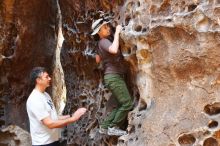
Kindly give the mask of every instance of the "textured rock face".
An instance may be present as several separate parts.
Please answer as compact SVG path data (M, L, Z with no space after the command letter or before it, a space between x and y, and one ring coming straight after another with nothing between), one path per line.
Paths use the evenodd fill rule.
M193 1L189 2L183 1L170 1L127 1L123 8L125 15L124 21L126 25L125 30L123 33L123 38L125 42L131 42L127 46L124 52L129 52L131 56L136 55L138 68L137 77L137 83L140 93L140 103L147 103L148 107L146 110L138 110L139 105L135 110L130 113L129 122L131 128L130 135L123 137L121 145L146 145L153 146L176 145L219 145L216 139L218 139L218 125L219 119L218 115L219 77L220 54L219 46L220 42L219 37L219 29L220 30L218 13L219 5L219 1Z
M134 1L130 0L124 2L119 9L114 9L115 14L121 17L115 17L115 21L123 23L125 26L121 36L124 43L122 44L125 57L130 64L132 76L136 78L135 82L139 90L140 98L137 94L133 94L136 102L138 100L134 110L129 114L129 125L128 127L129 135L119 138L119 145L147 145L151 146L178 145L205 145L209 144L213 145L217 144L218 134L218 118L214 115L218 113L219 108L218 103L212 104L218 100L219 74L219 21L217 16L219 7L217 1L193 1L189 2L185 1ZM68 34L76 35L83 31L84 37L77 37L81 40L89 39L87 35L88 33L84 27L89 23L89 18L79 14L82 21L84 17L84 23L76 22L76 32ZM84 59L75 56L79 49L83 50L88 47L77 47L71 48L66 41L66 48L73 49L70 54L74 61L72 62L77 62L87 68L87 63L82 63ZM77 69L77 77L82 73L79 84L86 84L81 81L89 79L86 76L91 69L83 72L82 66ZM94 96L97 102L98 97L94 92L88 93L79 91L83 89L77 86L77 90L76 98L83 93L88 100L89 94ZM79 142L79 137L70 132L69 135L72 135L72 140L76 137ZM87 87L82 87L87 91L92 89L91 84ZM91 122L89 119L88 123L92 123L95 129L97 125L95 121ZM96 137L94 133L91 129L90 134L91 138ZM91 114L92 119L97 118ZM135 88L133 88L134 93L137 93ZM66 14L63 10L65 16L71 16ZM69 86L75 84L72 82ZM77 40L72 42L77 43ZM77 27L79 32L77 34ZM93 106L90 105L94 111ZM68 75L73 71L70 71Z
M17 124L23 128L27 128L28 127L26 115L25 104L28 93L28 79L30 70L35 66L43 66L47 67L51 72L52 68L53 58L55 47L55 29L56 21L55 17L57 13L57 7L55 1L26 1L4 0L0 2L1 6L1 13L0 22L1 32L0 52L2 60L0 68L1 78L0 85L1 83L1 92L0 90L2 117L6 120L5 124Z
M66 133L67 139L67 143L73 145L99 145L105 143L103 139L109 142L109 138L104 137L99 134L97 130L99 122L102 120L102 116L106 113L104 106L106 99L104 98L108 98L108 94L106 90L103 86L101 78L101 72L97 68L94 57L95 53L96 42L93 42L90 33L90 27L93 19L98 17L99 13L95 11L104 5L101 1L85 1L84 3L81 1L70 1L60 1L60 6L63 19L63 32L65 40L64 40L62 49L61 54L61 63L63 67L67 90L67 105L65 109L64 113L70 113L77 109L76 108L84 106L89 110L87 115L81 120L75 124L67 126ZM108 7L110 5L107 3Z
M219 145L219 117L220 105L219 100L220 68L220 24L220 0L198 0L190 1L178 0L174 1L168 0L129 0L125 1L115 0L109 1L105 0L85 1L76 0L48 1L1 0L0 35L1 40L0 45L0 72L1 76L0 85L1 89L0 110L1 125L13 123L27 129L27 120L25 114L19 114L25 112L24 103L27 96L27 75L32 67L41 65L47 67L53 75L53 84L52 93L57 106L61 109L63 101L67 101L63 114L72 113L76 108L84 106L89 109L86 115L76 123L67 127L63 133L69 145L103 145L176 146L195 145L212 146ZM99 9L114 16L115 23L122 23L124 28L121 34L121 42L122 50L130 68L127 80L129 88L134 98L134 110L129 113L128 120L128 135L119 138L100 135L97 130L100 123L114 103L113 99L107 102L111 95L109 91L104 87L102 79L102 71L98 69L94 57L97 46L95 41L90 35L90 27L93 20L98 18L100 14ZM64 38L62 45L62 33Z
M1 130L0 135L0 145L3 146L8 146L6 145L15 146L30 146L31 144L31 139L30 134L19 127L14 125L11 125Z

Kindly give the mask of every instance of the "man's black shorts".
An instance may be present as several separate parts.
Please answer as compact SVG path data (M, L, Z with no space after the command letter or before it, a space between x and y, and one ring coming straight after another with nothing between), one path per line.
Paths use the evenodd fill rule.
M49 144L43 145L31 145L34 146L60 146L60 145L59 141L55 141L55 142Z

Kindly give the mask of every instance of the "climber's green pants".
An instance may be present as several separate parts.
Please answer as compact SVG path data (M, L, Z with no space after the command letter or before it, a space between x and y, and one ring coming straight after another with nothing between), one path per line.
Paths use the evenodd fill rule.
M128 113L132 108L132 100L128 90L125 82L123 78L118 74L106 74L104 77L104 81L108 88L112 93L114 97L115 97L117 101L119 106L113 110L110 114L100 125L101 128L107 129L108 127L112 127L116 126L126 118Z

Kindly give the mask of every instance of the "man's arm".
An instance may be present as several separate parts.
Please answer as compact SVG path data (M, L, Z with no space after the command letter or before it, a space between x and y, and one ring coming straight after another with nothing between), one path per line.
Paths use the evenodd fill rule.
M60 120L63 120L71 117L69 116L71 115L60 115L62 116L58 116L59 121Z
M50 129L56 128L60 128L66 126L66 125L74 122L78 120L86 111L86 109L84 108L80 108L71 116L73 117L68 116L70 117L66 117L66 119L64 119L52 120L50 116L47 117L42 120L41 120L43 124L49 128Z
M114 35L114 39L112 44L109 48L109 52L113 54L116 54L118 52L119 46L119 35L122 28L121 25L118 25L116 28L115 34Z

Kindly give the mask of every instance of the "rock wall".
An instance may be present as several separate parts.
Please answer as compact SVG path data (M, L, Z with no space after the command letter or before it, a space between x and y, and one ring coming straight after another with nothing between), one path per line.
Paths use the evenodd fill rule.
M30 146L31 144L31 139L30 134L26 131L15 125L11 125L7 127L2 129L0 135L0 145L3 146L9 146L7 145L14 146Z
M56 32L55 27L57 24L56 17L57 11L57 7L56 3L52 0L43 1L41 0L37 1L19 0L2 0L0 3L0 41L0 51L1 61L0 72L1 76L0 83L0 98L1 122L0 126L3 127L10 124L14 124L18 125L23 128L28 129L27 115L25 105L27 97L30 92L29 91L28 80L30 71L33 67L38 66L44 66L48 68L50 73L52 71L53 57L56 44L56 37L55 39Z
M118 2L102 1L92 1L88 0L84 2L78 1L67 1L63 0L59 2L63 19L63 34L65 39L63 45L61 52L61 62L64 72L65 81L67 90L67 104L65 108L64 113L70 113L74 111L79 107L85 107L89 110L87 114L78 122L74 124L67 127L63 134L67 137L67 143L70 145L106 145L117 144L117 137L111 137L99 134L98 132L99 124L103 119L111 108L113 102L115 105L115 101L111 97L110 92L104 87L102 77L103 73L95 63L95 55L97 51L97 43L91 35L91 30L90 28L93 20L98 19L103 11L113 16L113 12L109 10L112 9L114 5L123 4ZM129 73L127 77L131 77L133 73ZM132 83L132 79L127 81ZM115 13L115 15L119 15L119 13ZM137 87L136 89L134 93L136 93ZM110 99L107 103L107 101L110 97ZM118 12L117 9L114 10Z
M28 128L27 116L25 112L25 100L28 95L28 74L33 66L46 66L53 75L53 85L51 89L57 108L62 109L63 103L67 102L63 114L70 114L79 107L86 107L89 112L79 121L66 127L62 133L63 139L69 145L126 145L131 146L135 145L142 146L180 146L191 145L216 146L220 144L219 127L220 101L219 97L220 71L220 32L220 19L220 0L195 0L191 1L179 0L174 1L168 0L97 0L93 1L89 0L82 1L78 0L46 1L4 0L0 2L0 28L0 54L0 72L1 76L0 85L0 109L1 127L10 124L16 124L27 130ZM95 63L96 43L90 34L92 21L98 18L102 12L112 15L114 19L113 26L120 22L123 26L120 43L124 55L130 69L127 78L127 83L134 100L134 109L129 113L128 120L122 128L127 128L129 134L118 138L98 134L98 125L115 103L110 93L103 84L102 77L103 73Z
M219 108L218 104L219 70L219 22L218 17L219 1L171 1L167 0L163 1L136 1L128 0L118 7L114 7L115 17L115 23L120 22L125 26L121 36L123 40L122 45L125 58L129 63L131 70L131 82L137 85L139 92L137 90L135 85L132 85L135 109L129 115L129 123L128 127L129 135L119 138L118 145L148 145L152 146L177 145L206 145L210 143L214 145L218 143L218 122L219 118L216 116ZM86 30L83 26L88 25L89 21L87 17L97 13L90 12L88 16L87 13L78 14L81 18L79 22L75 21L75 34L70 32L66 24L67 31L75 39L74 35ZM71 57L76 62L87 67L82 58L76 57L75 54L82 54L77 50L84 50L88 47L72 47L68 44L66 48L71 48ZM88 72L94 69L90 68L87 72L82 71L82 65L77 69L76 78L82 73L79 85L83 79L88 81ZM71 132L67 134L72 136L73 142L70 137L69 143L77 143L74 139L80 141L78 136ZM82 34L87 37L78 36L79 40L88 39L88 30ZM75 96L79 98L82 89L77 87ZM89 94L94 96L96 100L98 96L93 92L91 93L86 93L86 97L82 97L87 99ZM90 131L90 139L97 137L97 133ZM92 123L95 128L99 125L89 120L88 123ZM114 143L114 138L109 138L107 141ZM92 90L91 83L89 87L81 87L86 89ZM76 39L73 43L83 44ZM86 134L82 135L83 138L87 139ZM101 117L95 116L95 121ZM86 6L81 4L81 8ZM75 71L70 71L68 75ZM104 113L103 109L97 109L102 111ZM84 74L87 74L86 78Z
M144 110L138 107L130 113L129 119L130 135L122 137L120 145L147 145L151 146L180 145L219 145L219 129L218 125L219 119L219 105L219 64L220 52L219 47L220 43L219 36L219 1L171 1L167 0L161 1L139 1L127 1L124 5L122 9L124 16L123 22L126 26L122 36L125 42L129 42L126 46L124 51L127 56L128 60L135 54L137 58L137 65L138 69L136 81L140 92L140 107L145 103L149 106Z

